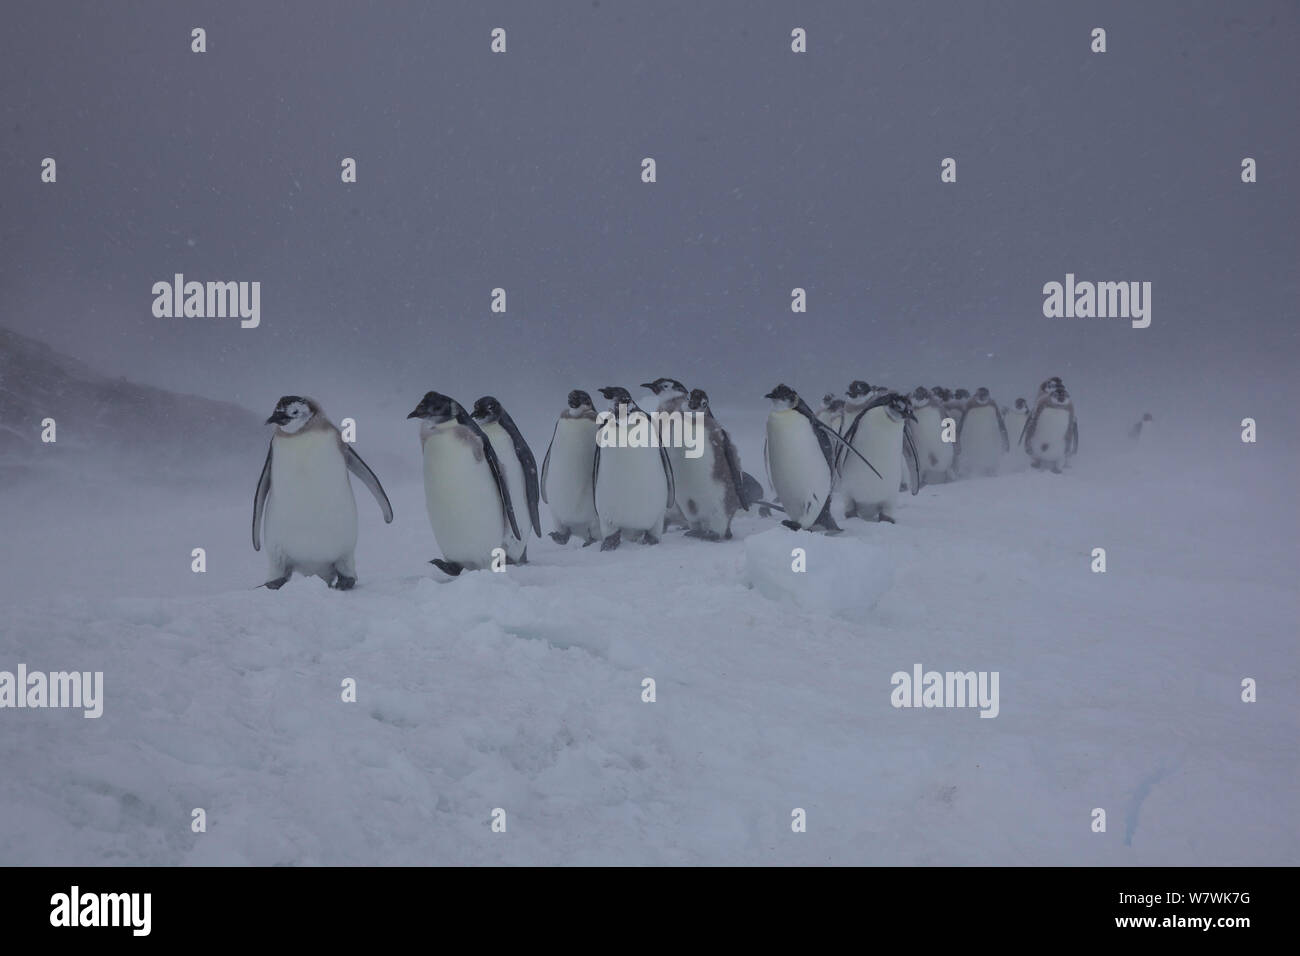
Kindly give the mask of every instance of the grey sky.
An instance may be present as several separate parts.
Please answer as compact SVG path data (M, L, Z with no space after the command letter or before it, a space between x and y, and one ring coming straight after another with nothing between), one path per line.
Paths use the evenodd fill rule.
M585 0L517 3L23 3L6 6L0 53L0 322L119 374L261 408L281 392L326 392L342 380L394 406L434 387L465 399L526 384L550 392L673 375L739 401L782 380L817 393L857 377L977 385L1071 373L1104 382L1155 376L1272 378L1293 368L1297 352L1299 9L1294 3L639 3ZM1122 321L1044 319L1040 287L1070 271L1083 279L1152 281L1153 326L1137 332ZM262 281L262 327L243 331L234 320L153 317L151 285L178 272L191 279ZM339 183L341 157L358 159L359 183ZM808 289L809 313L790 314L791 287ZM507 288L509 313L489 313L489 290ZM489 30L508 30L509 53L489 53ZM58 159L58 184L38 181L42 157ZM208 53L189 52L191 27L208 29ZM808 29L809 53L789 52L792 27ZM1089 53L1091 27L1108 30L1108 53ZM1259 183L1240 182L1241 157L1259 161ZM957 158L958 183L940 184L939 161ZM639 182L643 156L658 160L658 183Z

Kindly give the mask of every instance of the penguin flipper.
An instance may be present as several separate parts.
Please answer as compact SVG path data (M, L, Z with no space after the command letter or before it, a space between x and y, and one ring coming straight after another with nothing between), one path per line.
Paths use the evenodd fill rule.
M675 479L672 466L671 461L666 449L661 445L659 449L662 467L663 467L667 483L667 493L666 508L670 509L674 507L675 503Z
M908 474L908 483L910 494L916 496L923 484L918 457L912 434L910 421L904 425L903 433L904 453L904 460Z
M524 472L524 478L529 516L535 532L539 538L542 534L538 504L539 496L539 478L535 457L513 420L503 409L499 417L499 422L509 435L513 443L516 455Z
M470 429L480 441L481 449L497 488L506 525L518 541L523 539L515 515L506 481L498 459L489 439L475 421L462 408L457 420L459 424Z
M342 443L344 457L348 470L358 477L366 486L375 498L381 509L385 522L390 524L393 520L393 512L391 504L378 478L348 443Z
M273 447L273 440L268 447L268 451L255 493L252 527L252 542L255 551L260 551L261 542L260 535L262 519L271 483L271 467Z
M741 468L737 449L724 429L719 429L721 433L721 440L726 461L734 487L742 509L749 510L749 500L748 490L744 482L745 475Z
M1004 453L1009 452L1010 448L1009 439L1004 419L1000 410L995 404L994 408L1001 437L1002 449Z
M764 495L764 489L757 479L749 473L742 471L741 485L744 491L742 496L746 510L755 503L762 504L762 499Z
M1072 457L1077 453L1078 445L1078 439L1077 420L1072 413L1067 430L1066 439L1066 453L1067 457Z
M555 436L558 430L558 419L556 425L553 430L553 434L545 455L540 478L540 495L543 502L548 502L546 487L547 477L549 466L549 461Z

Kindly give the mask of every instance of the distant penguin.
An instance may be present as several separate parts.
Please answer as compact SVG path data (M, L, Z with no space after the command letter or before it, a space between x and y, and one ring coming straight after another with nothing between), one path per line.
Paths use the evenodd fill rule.
M493 396L484 396L476 401L471 414L476 423L490 441L503 470L510 493L512 503L520 508L519 519L526 504L527 519L517 521L523 536L518 537L506 532L503 544L507 553L507 563L521 564L527 562L527 547L531 531L540 537L541 529L539 510L539 479L535 457L511 417Z
M1025 428L1024 448L1031 458L1033 467L1037 469L1048 468L1054 473L1059 474L1064 463L1077 452L1077 425L1073 403L1065 387L1059 386L1039 400Z
M642 383L640 387L648 389L655 397L657 401L656 411L662 416L668 415L674 412L684 412L688 397L688 390L680 381L666 377L661 377L649 383ZM668 419L660 418L660 438L675 474L680 466L684 453L683 448L674 446L667 441L663 433ZM665 510L665 526L689 526L678 503Z
M953 419L959 431L967 400L968 402L970 394L966 389L958 389L950 393L944 404L945 417L949 417Z
M977 475L995 476L1000 468L1002 456L1009 451L1009 440L1006 426L999 408L987 388L981 387L967 401L958 432L955 452L956 468L959 474L970 476Z
M822 404L816 414L817 419L837 432L842 432L844 420L845 401L829 393L823 397Z
M341 591L353 588L356 578L354 554L357 537L357 510L348 475L349 470L366 485L379 503L386 524L394 520L391 505L377 477L355 452L313 399L296 396L283 396L265 423L276 425L255 493L252 528L253 549L260 552L263 524L267 542L270 576L264 586L276 591L296 572L309 576L315 575Z
M909 400L898 393L888 392L871 400L845 428L844 438L850 447L857 449L874 468L869 468L855 456L841 454L839 491L844 503L845 516L894 523L893 511L894 503L905 474L907 486L914 496L920 488L920 468L911 428L916 422Z
M749 510L746 476L741 468L739 455L727 432L720 425L710 410L707 393L697 387L690 394L687 406L688 411L702 416L701 455L694 458L684 455L674 470L677 502L689 526L688 535L714 541L732 538L731 521L737 510Z
M1135 441L1139 440L1145 424L1153 420L1153 416L1149 413L1144 413L1143 417L1130 428L1128 433L1130 440Z
M420 419L420 437L423 457L425 497L429 521L443 558L429 562L453 577L465 569L480 569L491 566L494 549L503 549L507 534L522 540L524 521L516 518L504 469L489 439L462 405L445 395L430 390L407 418Z
M942 441L943 426L942 422L946 415L941 397L924 387L918 387L911 395L912 410L916 420L912 430L923 483L938 483L951 481L955 443Z
M766 395L773 404L767 420L764 453L770 482L787 517L782 523L793 530L824 530L829 533L837 533L841 530L831 516L829 505L832 491L838 476L836 446L849 447L844 439L827 426L818 421L809 407L794 390L782 384ZM848 452L860 459L862 453L850 448Z
M1023 451L1023 432L1031 411L1027 402L1024 398L1017 398L1013 407L1002 412L1008 436L1012 449L1018 452Z
M567 403L556 424L543 464L541 476L541 497L550 506L555 527L550 536L559 544L565 544L573 533L583 536L584 547L599 539L600 526L596 512L592 479L598 427L592 398L583 390L573 390L568 394Z
M841 410L842 418L841 430L846 427L862 410L870 400L876 389L864 380L854 380L849 385L846 391L844 404Z
M614 385L600 389L602 395L611 401L611 409L598 416L599 429L593 469L595 505L601 528L602 552L618 547L625 532L648 544L656 544L662 536L666 511L674 506L674 476L667 449L653 446L657 443L652 437L653 424L648 415L634 403L626 389Z

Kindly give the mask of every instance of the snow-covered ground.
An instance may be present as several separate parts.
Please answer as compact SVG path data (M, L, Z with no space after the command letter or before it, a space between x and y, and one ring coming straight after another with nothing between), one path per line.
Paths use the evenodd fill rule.
M1296 864L1300 859L1296 814L1298 705L1295 449L1241 444L1232 428L1194 454L1155 428L1138 448L1100 439L1124 427L1084 422L1082 456L1062 477L1025 471L924 489L901 506L897 526L847 522L839 539L792 533L754 515L737 519L735 540L711 545L672 533L656 548L626 544L615 553L535 541L529 565L447 579L425 562L436 553L416 479L381 472L397 515L388 527L362 487L358 589L344 594L299 577L279 592L255 589L266 569L248 542L252 491L261 459L230 461L230 478L99 481L85 466L16 481L0 497L5 559L0 580L0 669L104 671L104 716L52 710L0 710L0 864L726 864ZM919 663L927 670L999 671L999 716L982 720L975 709L894 709L890 675ZM749 470L761 475L761 409L729 417ZM789 549L807 547L807 578L794 580ZM190 572L193 547L207 549L207 573ZM1258 680L1258 703L1240 701L1244 677ZM1093 547L1107 549L1107 573L1091 573ZM206 810L207 833L191 833L191 810ZM792 809L807 811L807 833L791 832ZM341 701L343 679L356 679L357 703ZM1095 807L1107 810L1107 832L1091 831ZM493 808L506 810L506 833L491 830ZM642 702L644 678L656 681L657 701Z

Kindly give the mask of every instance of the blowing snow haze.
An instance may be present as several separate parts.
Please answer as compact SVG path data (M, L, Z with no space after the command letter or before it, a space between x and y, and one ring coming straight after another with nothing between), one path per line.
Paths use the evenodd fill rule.
M312 2L149 3L9 3L0 17L0 864L673 864L1295 865L1300 855L1295 799L1297 561L1296 408L1300 10L1291 2L1074 3ZM838 536L791 530L757 508L724 514L731 539L664 531L663 458L596 446L567 395L622 387L649 410L646 384L664 376L704 392L726 443L680 459L683 521L756 480L775 498L763 451L779 382L819 410L827 394L865 405L853 452L903 461L903 402L868 411L869 397L923 386L1028 403L1013 427L954 400L924 411L926 486L859 473L848 488L807 415L777 412L786 498L841 525ZM425 394L499 399L549 481L564 486L576 531L551 536L563 499L543 500L524 563L478 571L508 506L531 495L513 432L493 425L509 475L439 416L407 418ZM103 674L102 717L7 708L18 674ZM983 719L953 694L962 678L988 691ZM1038 384L1056 375L1068 388L1036 419ZM508 810L509 838L488 835L487 809ZM971 414L959 451L935 431ZM384 495L368 493L353 456L372 469ZM211 813L210 833L189 829L197 806ZM254 552L255 488L266 520Z
M707 386L717 405L754 401L780 379L816 395L855 379L988 385L998 394L1061 373L1082 399L1109 387L1147 391L1230 383L1245 402L1265 400L1296 360L1298 127L1286 118L1300 95L1292 54L1300 42L1295 5L1192 3L1070 5L643 3L232 3L197 10L168 2L23 4L8 10L1 45L0 322L118 376L260 408L289 390L316 395L329 407L366 401L394 410L432 387L467 401L489 391L508 402L663 375ZM1044 318L1042 286L1070 273L1081 279L1152 282L1155 321L1139 332L1120 320ZM152 286L179 273L192 280L261 282L261 326L243 330L235 319L154 318ZM508 28L508 53L488 52L492 27ZM791 27L807 29L809 53L790 53ZM1106 27L1108 52L1090 52L1089 30ZM792 288L807 289L808 312L790 313ZM57 159L57 184L40 182L42 158ZM940 183L940 161L957 159L957 183ZM1258 161L1258 183L1240 182L1244 156ZM190 52L193 27L207 29L207 53ZM357 183L339 181L344 157L357 160ZM657 160L657 182L641 183L642 158ZM492 289L506 289L507 313L490 312Z

